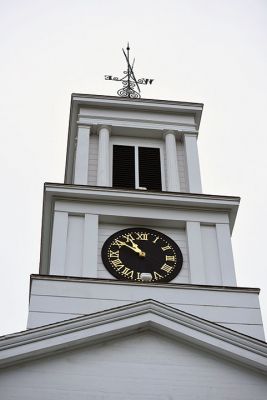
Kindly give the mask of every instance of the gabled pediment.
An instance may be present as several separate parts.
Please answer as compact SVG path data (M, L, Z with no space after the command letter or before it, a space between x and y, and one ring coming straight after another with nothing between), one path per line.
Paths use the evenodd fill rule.
M152 300L145 300L140 302L73 319L2 337L0 341L0 367L45 356L52 354L56 351L68 351L82 345L92 345L113 339L121 335L130 334L142 330L150 330L167 335L178 341L184 341L245 365L267 372L267 344L263 342L231 330Z

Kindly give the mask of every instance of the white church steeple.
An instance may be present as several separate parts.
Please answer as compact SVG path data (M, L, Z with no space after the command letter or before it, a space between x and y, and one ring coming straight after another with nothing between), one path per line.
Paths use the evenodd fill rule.
M204 400L208 398L241 400L266 399L267 346L265 342L258 296L260 289L239 287L236 283L231 237L239 202L239 197L202 194L197 146L197 138L202 108L201 104L74 94L72 98L65 180L65 184L45 183L40 265L40 273L31 276L28 330L3 337L0 342L0 375L0 399L17 400L33 398L39 400L78 399L137 399L141 400L179 397L190 400Z
M64 185L46 183L45 191L40 268L40 276L33 276L28 327L36 326L85 312L77 298L82 287L97 288L97 296L86 300L87 307L93 312L106 308L109 304L125 304L129 296L141 300L145 298L152 298L160 301L166 297L168 304L177 304L178 308L256 337L263 338L263 334L257 290L237 288L231 240L231 235L240 199L236 197L202 194L197 142L200 121L203 105L194 103L124 98L104 96L74 94L72 98ZM53 296L64 293L59 306L45 298L38 297L39 291L47 291ZM141 272L151 272L152 282L143 286ZM110 261L103 256L104 243L109 243ZM152 235L147 242L137 242L143 233ZM162 241L157 243L153 250L149 246L158 236L152 232L157 232ZM246 310L249 304L257 304L252 314ZM168 244L173 249L167 254L161 252ZM143 264L138 256L139 250L146 255ZM182 266L178 268L178 251L182 254ZM157 255L159 265L151 260L153 251ZM121 238L127 232L130 243ZM117 240L123 243L116 249ZM238 307L238 318L233 314ZM73 295L68 299L69 289Z

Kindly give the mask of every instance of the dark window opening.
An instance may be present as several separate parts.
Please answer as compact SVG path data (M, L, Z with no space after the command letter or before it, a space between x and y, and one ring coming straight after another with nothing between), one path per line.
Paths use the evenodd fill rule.
M161 191L162 189L161 173L160 154L160 148L155 148L119 145L113 145L113 172L112 183L113 187L117 187L133 189L144 188L148 190L152 190ZM135 165L137 161L139 165Z
M135 156L134 152L135 150L133 146L114 145L113 148L113 187L131 188L135 189Z
M144 187L149 190L153 190L162 191L161 175L160 154L160 149L158 148L138 147L139 173L139 187Z

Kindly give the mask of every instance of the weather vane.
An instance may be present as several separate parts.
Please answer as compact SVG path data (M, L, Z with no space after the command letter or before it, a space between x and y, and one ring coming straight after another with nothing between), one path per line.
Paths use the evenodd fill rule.
M142 78L137 80L135 76L133 71L135 60L134 58L133 62L131 66L129 55L130 48L128 43L126 50L127 50L127 55L124 49L122 49L122 50L127 62L127 71L122 72L125 74L122 78L114 77L111 75L105 75L105 80L108 80L121 81L123 85L123 87L117 91L118 96L123 97L135 98L139 98L142 96L140 95L141 91L139 85L142 84L152 84L152 83L154 79L152 79Z

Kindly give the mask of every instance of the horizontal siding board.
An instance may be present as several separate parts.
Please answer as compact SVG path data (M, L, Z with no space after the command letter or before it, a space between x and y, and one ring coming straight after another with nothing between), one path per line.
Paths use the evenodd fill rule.
M265 340L265 336L262 324L235 324L225 323L221 323L221 325L227 328L237 331L246 335L254 337L260 340L266 341Z
M202 288L164 286L144 284L128 284L116 282L92 282L41 280L34 279L31 287L30 312L28 328L63 320L74 317L116 307L150 298L155 300L200 317L252 336L263 339L264 335L258 298L258 293L233 290L221 290Z
M46 280L33 280L31 290L31 295L58 296L65 296L87 298L124 298L128 300L139 301L144 298L153 298L158 301L164 303L173 303L176 301L185 304L197 304L210 305L227 306L251 308L259 308L259 304L258 293L221 290L184 288L182 287L161 287L157 285L144 285L140 283L140 285L135 285L120 283L113 284L109 283L64 281Z
M45 325L51 324L62 321L71 319L76 317L80 315L74 315L70 313L66 313L62 314L53 312L46 313L48 312L38 312L30 311L28 315L27 328L27 329L32 328L39 327Z
M56 313L61 313L88 314L106 309L117 307L130 303L132 300L120 299L92 299L68 297L32 296L30 310L32 311L49 312L52 310ZM180 304L178 301L174 303L168 303L168 305L186 312L214 322L224 323L261 324L261 315L259 309L250 308L213 306Z

